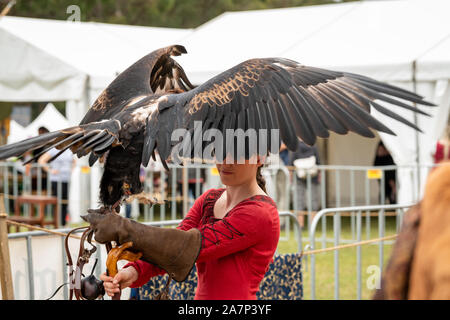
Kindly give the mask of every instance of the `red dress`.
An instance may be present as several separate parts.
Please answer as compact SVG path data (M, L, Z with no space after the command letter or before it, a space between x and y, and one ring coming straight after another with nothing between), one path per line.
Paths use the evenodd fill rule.
M234 299L245 300L256 299L256 293L276 250L280 234L279 215L275 204L270 197L261 195L252 196L240 202L221 219L215 218L213 212L214 204L226 189L210 189L197 199L188 214L177 228L183 230L198 228L202 235L202 247L198 258L196 262L197 268L198 281L195 299L219 300L230 300ZM139 273L139 277L131 286L132 288L141 286L148 282L151 277L165 273L165 271L152 264L139 260L124 267L134 266Z

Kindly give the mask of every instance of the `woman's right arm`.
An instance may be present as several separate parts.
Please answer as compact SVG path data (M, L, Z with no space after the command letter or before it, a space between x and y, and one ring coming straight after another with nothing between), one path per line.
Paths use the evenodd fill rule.
M131 284L127 285L132 288L140 287L145 284L153 277L158 275L162 275L166 273L166 271L152 264L142 260L137 260L139 261L129 263L126 265L124 267L119 273L123 270L129 267L133 267L137 273L137 277ZM204 199L208 191L196 200L194 204L180 224L177 228L178 229L186 231L190 229L199 227L203 212Z

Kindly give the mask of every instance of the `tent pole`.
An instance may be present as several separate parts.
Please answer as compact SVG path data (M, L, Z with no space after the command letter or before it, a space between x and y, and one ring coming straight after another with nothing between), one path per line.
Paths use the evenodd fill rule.
M421 185L420 164L420 151L419 136L419 132L415 130L415 138L416 154L417 176L417 200L419 200L420 196ZM413 92L417 94L417 81L416 77L417 65L417 60L412 61L412 76ZM414 123L417 127L418 125L418 115L415 111L413 115L414 117ZM414 108L418 108L417 104L413 103Z
M2 193L0 196L0 283L2 295L2 300L14 300L14 293L12 279L12 275L10 257L10 253L8 241L8 231L6 219L7 219L8 215L5 210L4 205L4 197Z

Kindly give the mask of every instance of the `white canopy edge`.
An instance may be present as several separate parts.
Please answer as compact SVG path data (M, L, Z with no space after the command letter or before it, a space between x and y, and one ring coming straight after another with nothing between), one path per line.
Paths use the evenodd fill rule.
M82 94L87 76L68 64L42 50L35 47L29 43L6 31L0 27L0 101L15 101L19 102L34 101L62 101L72 99L78 99Z
M409 81L413 78L412 63L416 61L417 68L415 76L418 81L426 81L440 79L448 79L450 74L450 22L447 17L450 10L450 0L392 0L390 1L367 1L266 10L259 10L225 13L200 27L182 41L190 54L178 58L192 81L199 84L235 65L250 58L282 56L304 64L344 71L362 73L382 81Z
M91 81L94 85L96 93L105 87L122 71L143 56L158 48L174 44L192 32L192 29L180 29L119 25L89 22L76 22L18 17L2 17L0 21L0 71L0 101L54 101L81 100L85 99L86 89L91 87Z

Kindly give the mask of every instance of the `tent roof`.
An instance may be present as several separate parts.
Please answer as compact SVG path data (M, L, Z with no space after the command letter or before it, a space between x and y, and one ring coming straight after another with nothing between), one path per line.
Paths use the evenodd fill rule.
M190 55L178 59L185 69L193 82L200 83L248 58L280 56L289 58L305 64L363 73L387 81L403 81L412 79L412 62L418 58L418 79L450 78L450 59L448 47L450 42L450 21L447 16L450 11L450 0L392 0L390 1L367 1L293 8L236 12L228 12L205 24L182 41ZM206 46L212 50L205 50Z
M411 80L412 62L417 59L417 65L427 64L421 58L432 48L438 48L443 39L450 36L450 22L447 15L450 10L450 2L446 0L416 0L400 1L367 1L355 3L352 9L339 19L317 33L312 37L283 52L284 57L294 57L307 64L330 67L358 72L363 72L382 80ZM422 80L436 79L434 72L438 70L429 70L432 74L421 74ZM439 55L446 63L450 65L450 56ZM450 78L450 73L446 73L446 78Z
M27 130L24 127L14 120L10 120L9 130L9 134L7 138L7 143L9 144L21 141L28 138L32 137L32 136L28 134Z
M213 19L199 27L191 34L180 42L187 47L188 54L177 58L193 82L200 83L221 72L249 58L279 56L285 50L303 39L314 36L321 28L325 28L332 20L337 19L355 6L349 2L339 5L327 5L235 12L227 12Z
M0 28L5 30L81 71L92 76L110 76L122 71L131 64L146 54L158 48L170 45L192 32L190 29L179 29L107 24L92 22L71 22L67 21L17 17L5 17L0 20Z
M433 47L427 51L418 59L420 63L418 64L417 69L418 78L423 79L423 78L440 79L446 79L450 78L450 32L449 30L449 34ZM448 31L450 28L448 26Z
M60 113L52 103L48 103L44 109L25 129L29 132L34 136L37 134L39 127L46 127L50 132L62 129L69 127L69 123L67 119Z
M17 17L2 17L0 21L0 68L3 72L0 76L0 100L7 101L41 101L79 99L84 91L86 79L89 75L92 84L103 87L112 80L115 76L141 57L158 48L177 43L179 39L188 35L193 30L187 29L180 29L119 25L90 22L75 22Z
M450 20L445 16L450 10L450 0L393 0L389 1L369 1L279 9L235 12L227 12L193 30L117 25L89 22L73 22L16 17L4 17L0 19L0 101L41 101L78 100L82 98L89 78L89 87L96 96L116 75L138 59L153 50L171 44L178 43L186 46L188 54L176 58L184 68L192 82L198 84L249 58L281 56L293 59L305 64L361 73L385 81L409 81L412 77L412 62L417 59L417 80L450 79Z

